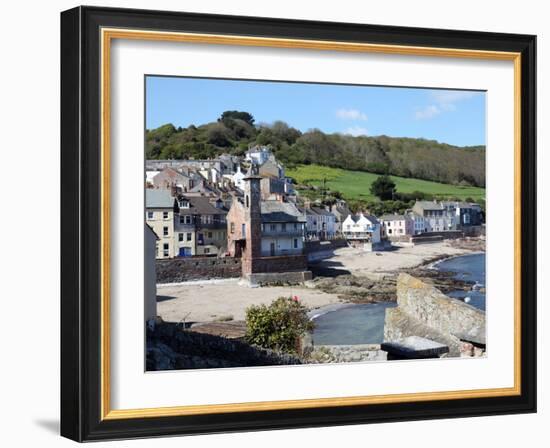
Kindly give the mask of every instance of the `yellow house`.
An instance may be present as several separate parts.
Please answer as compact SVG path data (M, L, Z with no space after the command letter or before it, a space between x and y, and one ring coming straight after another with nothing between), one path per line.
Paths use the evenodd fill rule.
M172 258L177 255L174 238L174 221L175 215L178 211L177 201L170 195L170 190L160 189L145 189L146 197L146 222L153 230L158 237L156 258Z

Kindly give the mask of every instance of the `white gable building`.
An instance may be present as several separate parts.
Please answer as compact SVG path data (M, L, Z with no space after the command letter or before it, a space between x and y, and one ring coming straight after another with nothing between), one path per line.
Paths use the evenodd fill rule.
M381 233L380 224L376 217L369 215L364 215L362 212L357 215L349 215L342 224L342 232L345 238L349 240L366 241L364 242L379 243L381 240Z

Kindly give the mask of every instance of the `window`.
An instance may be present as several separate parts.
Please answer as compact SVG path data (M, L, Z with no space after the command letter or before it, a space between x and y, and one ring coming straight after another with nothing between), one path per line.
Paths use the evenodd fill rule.
M241 227L242 237L244 238L246 235L246 224L244 223L242 223Z
M163 236L168 236L169 234L169 228L166 226L164 226L163 229Z
M276 225L274 224L270 224L270 229L271 231L275 231L276 229Z
M183 233L179 233L178 235L178 239L180 242L184 240L184 235Z
M297 223L294 223L294 230L297 230L298 228L298 227Z
M154 217L154 212L150 211L148 211L147 214L147 219L153 219Z
M164 243L163 246L163 255L164 257L168 257L169 255L169 245L168 243Z
M186 236L186 240L188 241L192 241L192 233L187 233Z
M282 231L285 232L286 230L286 223L283 223L282 226Z
M204 250L204 254L209 254L210 253L210 249L209 248L205 248Z
M247 194L245 200L246 204L246 208L249 208L249 197Z
M207 236L208 238L212 238L212 232L207 232Z
M165 219L165 220L169 218L169 212L165 211L163 213L163 219Z
M230 233L234 233L235 231L235 224L236 223L232 222L230 224Z
M185 224L191 224L191 217L190 215L186 215L185 218Z
M179 223L182 224L186 223L185 222L185 217L180 215L179 219Z
M293 242L293 246L296 250L298 247L298 239L296 238L294 238Z

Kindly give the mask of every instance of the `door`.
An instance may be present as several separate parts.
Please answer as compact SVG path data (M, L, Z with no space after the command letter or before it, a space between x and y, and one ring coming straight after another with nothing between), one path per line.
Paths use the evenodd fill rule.
M275 244L276 243L272 242L270 244L270 254L271 256L275 256Z

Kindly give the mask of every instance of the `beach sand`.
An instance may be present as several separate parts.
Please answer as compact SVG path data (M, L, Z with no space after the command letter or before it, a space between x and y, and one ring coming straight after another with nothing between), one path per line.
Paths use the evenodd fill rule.
M268 304L279 297L297 296L303 304L312 309L343 302L334 294L329 294L307 286L285 286L252 288L240 285L237 279L209 282L194 282L186 284L168 285L157 285L157 313L163 320L171 322L209 322L219 320L244 320L246 309L251 305ZM394 274L400 269L413 268L437 257L454 256L471 253L473 251L451 247L444 242L407 247L399 247L395 250L375 253L364 252L360 249L344 248L336 250L333 256L322 261L317 265L345 271L358 276L374 276L384 274Z

